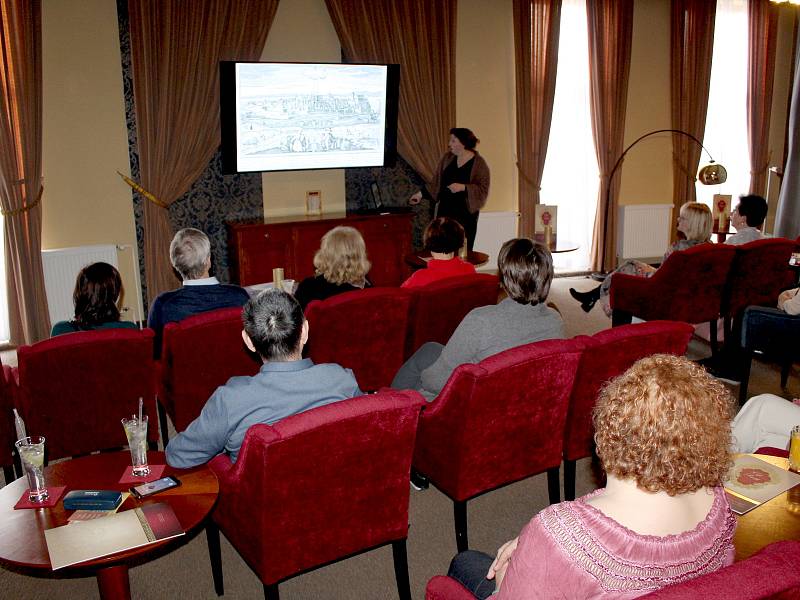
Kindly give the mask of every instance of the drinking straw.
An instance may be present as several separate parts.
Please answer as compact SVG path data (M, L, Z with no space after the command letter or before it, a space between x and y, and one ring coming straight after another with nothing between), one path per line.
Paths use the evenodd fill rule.
M143 415L143 399L141 396L139 399L138 422L141 426Z

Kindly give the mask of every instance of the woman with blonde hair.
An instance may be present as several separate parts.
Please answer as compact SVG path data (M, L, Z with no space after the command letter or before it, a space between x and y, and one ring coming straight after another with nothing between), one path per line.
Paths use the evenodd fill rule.
M685 581L732 564L734 556L733 537L736 525L722 485L732 463L730 426L733 404L727 389L699 366L680 356L656 355L642 359L603 388L594 411L596 451L607 476L606 486L581 498L546 507L524 527L519 537L502 546L494 560L483 552L466 551L454 557L449 573L480 599L497 592L497 600L524 598L569 598L624 599L635 598L671 584Z
M709 243L713 224L711 211L707 205L696 202L687 202L681 207L677 221L677 231L684 237L678 240L668 248L662 259L661 264L674 252L687 249L699 244ZM656 272L657 268L637 260L628 260L621 265L606 277L601 285L587 292L579 292L573 288L569 290L572 297L579 301L583 310L589 313L599 299L607 316L611 317L610 294L613 273L621 273L649 278Z
M322 238L320 246L313 259L316 275L305 279L299 283L295 296L304 310L312 300L322 300L344 292L373 287L367 276L371 264L367 258L365 242L359 231L350 226L338 226L328 231Z

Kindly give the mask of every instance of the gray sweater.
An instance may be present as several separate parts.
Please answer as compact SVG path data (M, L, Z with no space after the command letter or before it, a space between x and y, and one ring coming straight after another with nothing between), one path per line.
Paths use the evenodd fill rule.
M465 363L477 363L490 356L514 347L546 339L563 339L565 335L563 322L558 312L541 303L534 306L520 304L510 298L506 298L498 304L476 308L466 315L453 334L436 362L422 372L421 380L422 388L421 393L430 400L440 392L456 367Z

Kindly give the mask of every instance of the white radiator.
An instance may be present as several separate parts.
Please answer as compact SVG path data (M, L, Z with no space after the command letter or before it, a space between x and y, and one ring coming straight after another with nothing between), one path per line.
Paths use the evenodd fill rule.
M477 271L491 271L497 269L497 257L500 249L507 240L517 237L519 213L510 211L482 212L479 217L474 250L486 253L490 256L487 264L479 267Z
M82 268L94 262L106 262L118 268L118 251L128 246L102 245L87 246L55 249L42 251L42 257L46 292L50 318L52 323L64 320L71 320L74 316L73 293L77 276ZM130 309L123 307L123 319L137 319L138 315L130 314ZM128 300L132 300L136 295L136 290L128 290L126 295ZM140 307L138 314L143 314ZM138 274L138 264L136 270Z
M669 244L672 221L672 204L643 204L641 205L625 205L619 207L619 216L617 242L617 257L619 262L629 259L655 259L662 257Z

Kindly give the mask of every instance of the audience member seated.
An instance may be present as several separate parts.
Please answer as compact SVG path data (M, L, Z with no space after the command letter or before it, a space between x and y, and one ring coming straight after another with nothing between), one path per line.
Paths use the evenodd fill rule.
M167 463L174 467L187 468L203 464L224 451L235 462L246 432L250 426L258 423L273 424L286 417L337 401L363 395L351 371L335 364L314 364L312 359L302 359L302 350L308 339L309 327L299 303L288 293L277 290L265 290L246 304L243 313L244 328L241 336L249 349L259 354L264 364L255 376L234 377L212 394L197 419L170 441L166 449Z
M367 276L371 265L367 257L365 242L361 234L357 229L346 226L337 226L329 231L322 237L320 247L313 259L316 275L302 280L296 289L295 296L304 310L312 300L324 300L340 293L373 287Z
M740 197L738 205L731 214L731 225L736 228L737 233L731 236L727 237L725 243L731 245L742 245L765 237L761 230L768 211L768 206L766 201L763 197L756 195L744 195Z
M542 340L564 338L564 326L560 314L545 304L553 276L552 256L547 248L526 238L508 240L502 247L498 255L499 283L509 296L497 304L474 309L467 314L458 326L445 346L436 342L428 342L422 345L399 370L392 383L394 389L418 389L430 402L441 391L454 369L463 363L477 363L488 357L513 347Z
M633 598L732 564L734 556L732 540L736 523L721 486L731 464L731 399L724 386L687 359L668 355L655 355L638 361L626 372L609 383L601 393L594 411L596 449L607 475L606 487L573 501L550 505L533 518L516 538L502 546L493 562L491 556L470 550L454 557L448 574L462 583L480 599L499 589L498 600L541 597L554 598Z
M772 394L762 394L750 398L742 407L734 419L732 425L733 437L733 447L736 452L751 453L762 447L769 447L789 450L790 436L793 427L800 424L800 399L790 401Z
M192 315L218 309L243 306L248 300L249 296L243 288L229 284L221 284L216 277L210 276L211 262L210 241L204 232L193 228L184 228L176 233L170 245L170 257L173 268L179 273L183 280L183 286L178 289L162 293L155 299L150 309L147 326L155 331L155 351L157 358L160 354L162 329L167 323L180 321Z
M106 262L97 262L83 268L78 274L73 294L74 309L74 319L70 321L60 321L53 325L50 337L74 332L114 328L138 328L135 323L127 321L121 321L119 307L123 294L123 288L120 275L116 268Z
M405 288L421 287L444 279L476 273L474 266L455 255L464 244L465 240L464 230L460 223L448 217L439 217L430 222L424 233L424 241L425 249L431 252L431 258L427 263L426 268L415 271L401 286Z
M790 315L796 315L800 314L800 288L794 288L792 289L786 290L779 295L778 302L778 308Z
M687 202L681 207L677 223L677 231L685 237L677 241L668 248L662 259L662 264L673 252L687 249L696 245L709 242L713 224L711 211L706 205L695 202ZM571 296L580 302L582 309L586 312L590 312L599 299L603 309L607 316L611 317L610 294L613 273L620 273L649 278L654 274L657 268L637 260L627 260L606 277L601 285L588 292L579 292L573 288L569 289Z

